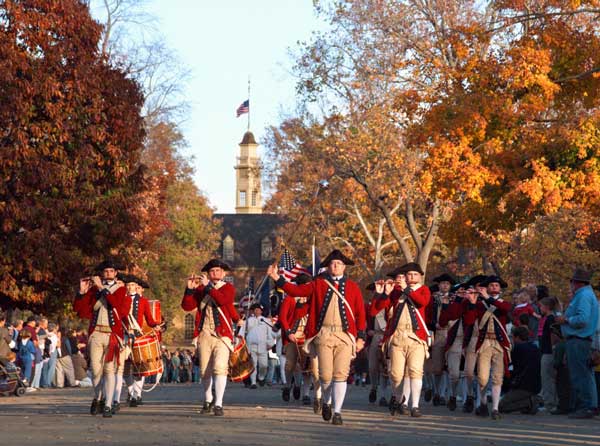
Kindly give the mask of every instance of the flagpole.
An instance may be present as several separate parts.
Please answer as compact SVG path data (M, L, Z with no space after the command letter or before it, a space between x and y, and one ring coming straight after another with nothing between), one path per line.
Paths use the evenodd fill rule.
M251 114L250 105L250 97L251 87L250 74L248 77L248 125L248 131L250 131L250 112Z

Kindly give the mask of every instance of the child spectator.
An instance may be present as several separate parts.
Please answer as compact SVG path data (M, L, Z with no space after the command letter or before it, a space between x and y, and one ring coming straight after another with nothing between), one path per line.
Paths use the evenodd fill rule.
M521 289L515 293L515 301L519 303L513 308L512 315L513 326L517 327L521 325L520 319L519 319L522 314L526 314L528 317L528 323L530 318L534 317L539 319L540 315L536 313L535 309L531 302L531 297L529 293L525 289Z
M31 337L31 333L27 330L22 330L20 334L18 355L19 360L23 367L23 372L24 380L28 384L30 383L31 379L32 366L36 351L33 343Z

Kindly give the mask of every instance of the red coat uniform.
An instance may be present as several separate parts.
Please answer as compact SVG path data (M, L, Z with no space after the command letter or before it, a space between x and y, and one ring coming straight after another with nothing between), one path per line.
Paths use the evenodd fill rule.
M111 333L109 347L105 357L105 361L110 362L114 359L118 361L120 346L124 336L124 324L129 313L131 304L131 300L127 297L126 290L124 286L119 287L112 293L105 289L99 291L97 287L93 286L83 295L78 294L75 299L74 305L74 309L80 318L90 320L88 331L89 336L93 333L96 327L99 311L94 310L94 306L100 297L105 297L108 304L108 316Z
M122 339L124 334L123 323L130 311L131 301L127 296L125 287L121 286L112 293L107 290L99 290L94 285L83 295L78 294L75 299L74 306L74 310L80 318L90 320L88 331L88 335L92 334L97 324L98 312L93 309L100 295L104 295L109 307L109 321L112 333Z
M485 302L489 308L493 310L494 316L499 320L497 321L490 317L483 327L481 323L483 317L487 310L486 306L482 300L479 300L476 305L477 316L479 323L479 336L477 344L477 349L478 351L485 339L489 324L494 323L494 331L496 339L504 348L510 350L511 345L506 332L507 317L511 309L511 303L498 299L488 298Z
M327 284L324 278L319 277L307 284L297 285L287 282L282 275L275 285L291 296L307 297L308 311L308 319L305 332L308 339L312 338L319 333L329 304L333 296L333 292ZM356 337L366 340L366 316L363 298L358 284L343 277L339 282L338 289L348 303L347 305L338 299L344 330ZM333 286L334 280L327 275L327 279ZM351 311L347 309L349 304Z
M295 298L291 296L287 296L282 302L280 306L278 320L281 326L282 334L282 339L283 345L287 345L289 343L288 336L295 333L297 330L301 319L308 314L309 307L308 303L300 304L296 302Z
M465 348L469 343L473 333L474 325L477 319L477 313L476 304L472 304L466 299L457 298L445 308L442 309L439 322L440 326L446 327L450 321L457 320L457 322L449 329L446 344L446 350L448 350L453 344L456 338L460 324L462 324L463 330L463 343L462 347Z
M136 294L132 296L128 296L131 301L131 312L140 327L142 327L144 323L144 318L148 327L154 327L159 325L160 321L155 321L152 314L150 305L148 299L142 296Z
M189 311L198 310L196 314L195 323L194 337L198 336L203 326L206 314L206 306L202 311L201 306L202 301L206 295L211 297L215 305L213 312L216 333L222 337L229 337L233 342L234 332L234 323L239 320L239 315L234 306L235 288L230 283L226 283L217 290L210 282L205 288L202 284L195 289L186 289L181 304L182 310ZM218 308L222 310L222 315ZM223 314L227 319L223 319Z
M391 338L396 330L400 317L404 305L408 305L409 310L414 332L422 341L427 341L428 335L427 327L423 325L422 320L425 321L426 312L426 308L430 301L431 295L429 288L426 286L422 286L417 289L409 291L408 295L414 304L412 304L407 300L400 302L400 298L404 292L397 286L389 296L382 294L373 299L369 313L374 317L380 310L385 310L387 324L382 343L386 343ZM417 310L421 317L416 314Z

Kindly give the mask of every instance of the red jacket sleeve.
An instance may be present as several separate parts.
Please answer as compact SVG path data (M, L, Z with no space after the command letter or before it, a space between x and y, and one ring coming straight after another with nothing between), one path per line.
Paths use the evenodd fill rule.
M79 317L83 319L91 319L93 313L92 308L96 301L97 288L94 286L89 289L84 295L77 295L74 302L73 308Z
M375 294L370 306L369 312L370 316L374 317L382 310L387 309L391 306L391 301L390 297L383 294L379 295Z
M459 319L462 315L462 303L465 299L463 301L459 302L454 301L444 310L441 312L439 322L440 326L445 327L450 321Z
M181 304L182 309L185 311L192 311L197 309L198 304L199 300L199 296L201 296L201 290L204 290L201 286L194 290L186 288Z
M310 301L314 288L314 282L310 282L305 284L298 285L288 282L281 283L281 279L277 283L278 287L284 290L284 292L291 296L296 297L306 297L308 301Z
M283 332L287 332L291 328L292 318L294 313L295 305L295 301L294 297L286 296L281 304L279 312L279 321Z
M431 300L431 294L429 288L426 286L422 286L417 289L410 291L409 296L414 303L416 307L427 307Z
M121 286L115 290L114 293L110 293L106 294L106 300L112 307L116 309L118 313L120 318L124 318L129 314L131 307L131 299L128 299L125 286Z
M356 320L357 330L364 340L366 340L366 323L366 317L365 304L363 299L362 294L357 286L355 298L356 298L356 310L355 308L356 314L355 313Z
M144 308L143 309L143 314L146 322L149 327L153 327L157 326L160 322L161 321L155 321L152 315L150 305L147 299L142 299L141 301Z

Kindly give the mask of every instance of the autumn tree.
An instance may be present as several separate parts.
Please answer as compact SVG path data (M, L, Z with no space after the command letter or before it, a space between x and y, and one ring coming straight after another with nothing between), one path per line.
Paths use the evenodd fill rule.
M116 251L127 242L128 234L138 228L138 220L131 211L137 195L144 187L139 161L143 146L144 131L140 112L143 98L137 84L126 77L122 70L107 63L97 50L102 28L90 17L87 7L79 1L30 1L0 1L0 115L2 132L0 162L3 180L0 186L0 202L3 254L0 266L0 293L9 299L25 301L41 301L47 296L70 295L73 281L82 271L82 265L89 265L105 255Z
M380 211L406 260L416 259L424 268L441 229L444 240L455 246L465 245L488 249L483 240L499 231L516 230L565 206L597 209L598 195L598 37L594 30L598 11L596 2L441 2L356 0L350 1L317 2L317 10L331 25L300 48L296 69L299 76L299 100L314 113L304 124L309 129L315 120L324 126L323 163L334 168L337 176L351 179L365 192L372 205ZM397 204L400 225L389 218ZM409 243L401 241L405 232L410 234Z

